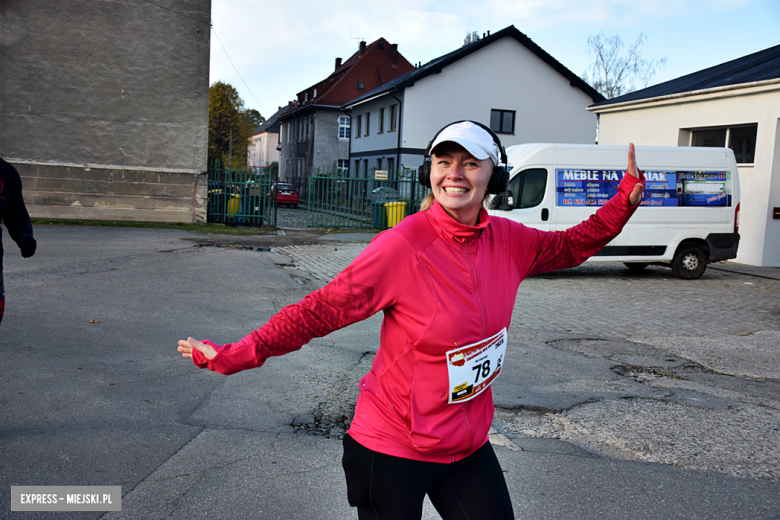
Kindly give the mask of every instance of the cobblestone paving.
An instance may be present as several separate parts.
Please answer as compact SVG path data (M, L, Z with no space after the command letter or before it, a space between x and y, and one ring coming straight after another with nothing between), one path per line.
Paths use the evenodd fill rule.
M640 340L661 335L733 335L746 334L761 330L780 330L780 281L709 269L700 280L686 281L674 278L669 268L651 267L639 274L630 273L621 263L587 263L577 268L528 278L520 285L512 321L512 331L517 335L524 328L574 333L594 336ZM336 243L324 245L291 246L277 249L293 257L297 266L323 281L329 281L344 268L366 247L366 243Z
M367 243L342 243L338 242L331 244L319 244L281 247L276 249L279 253L290 255L293 259L297 269L309 272L316 279L327 283L332 279L363 251Z
M521 343L531 330L535 338L558 335L627 340L649 346L677 342L681 353L689 353L701 343L733 345L732 350L741 348L747 339L763 336L780 338L780 281L709 268L700 280L686 281L674 278L670 269L652 266L641 273L630 273L621 263L587 263L577 268L528 278L520 285L509 335ZM562 439L602 456L668 464L689 469L720 472L739 477L780 479L780 405L776 379L744 379L749 385L769 385L765 395L757 398L740 390L732 391L711 383L661 374L641 381L649 387L678 391L691 390L728 399L731 405L716 410L649 399L610 398L581 404L559 412L531 410L498 410L494 426L502 433L515 437ZM365 243L336 243L325 245L293 246L278 249L292 257L296 266L325 284L367 247ZM780 367L773 366L768 373L776 373ZM699 353L704 357L710 356L706 349Z
M305 207L293 208L281 207L277 209L277 227L291 229L302 229L307 227L306 213L307 211Z

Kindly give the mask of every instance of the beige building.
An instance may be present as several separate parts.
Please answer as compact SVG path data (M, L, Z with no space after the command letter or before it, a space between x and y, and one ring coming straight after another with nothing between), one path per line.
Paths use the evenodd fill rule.
M595 104L587 109L599 116L598 144L624 144L628 142L648 146L711 146L732 148L737 159L741 194L739 232L741 236L737 262L757 266L780 266L780 45L645 89Z
M250 137L247 152L247 165L251 167L268 167L274 162L278 163L280 159L281 142L280 135L281 122L279 120L279 116L290 108L290 104L284 107L279 107L278 111L266 120L261 126L257 128L254 134Z

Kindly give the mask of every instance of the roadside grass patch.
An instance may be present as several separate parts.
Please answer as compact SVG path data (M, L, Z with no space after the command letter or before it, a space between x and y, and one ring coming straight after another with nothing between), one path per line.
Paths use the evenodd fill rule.
M35 219L31 219L34 225L58 225L81 226L126 227L144 228L175 229L196 232L206 234L241 235L276 235L278 228L267 226L259 227L234 227L221 224L189 223L183 223L181 222L173 223L137 222L127 221L103 221L69 220Z

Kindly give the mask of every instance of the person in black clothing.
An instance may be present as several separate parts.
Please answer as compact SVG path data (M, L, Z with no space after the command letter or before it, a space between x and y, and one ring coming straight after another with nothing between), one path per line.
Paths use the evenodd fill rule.
M10 236L17 244L21 251L22 257L27 258L33 256L36 250L37 244L33 236L32 224L22 197L22 185L20 177L16 169L0 157L0 218L4 222ZM5 306L5 295L3 281L3 261L2 232L0 228L0 322L2 322Z

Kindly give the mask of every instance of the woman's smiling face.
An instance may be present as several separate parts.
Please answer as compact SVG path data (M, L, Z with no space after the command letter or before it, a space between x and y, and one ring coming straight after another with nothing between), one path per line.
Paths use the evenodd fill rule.
M449 141L438 145L432 153L432 165L430 178L433 196L447 213L460 223L472 226L476 225L477 221L493 168L493 163L491 159L477 160L465 149L456 143Z

